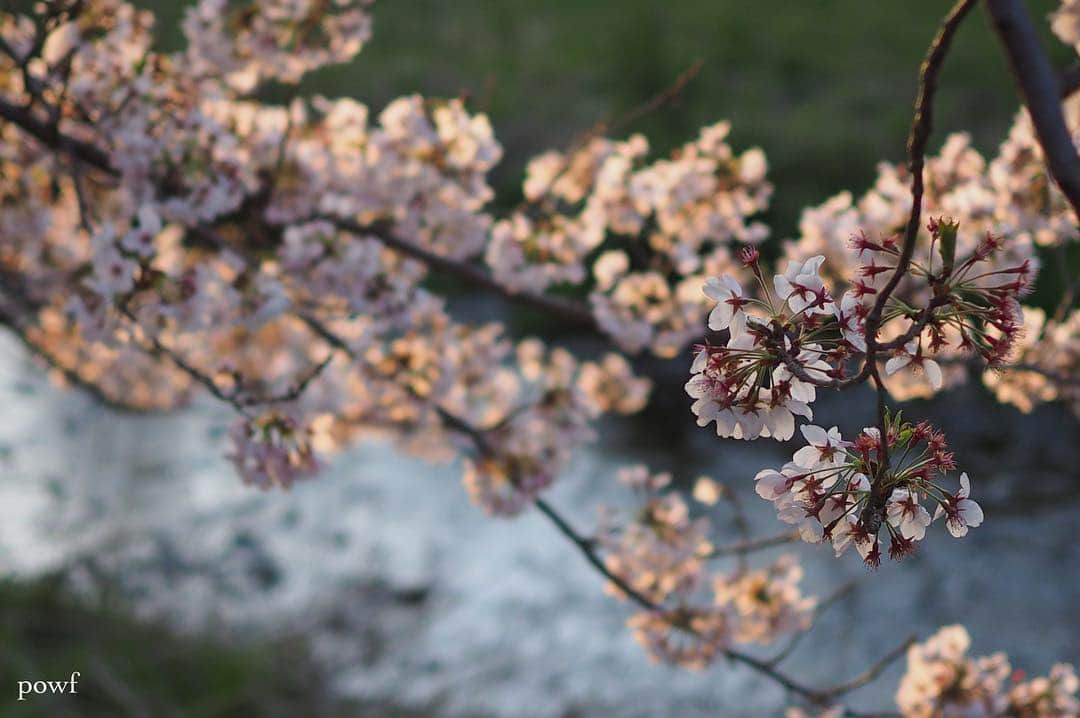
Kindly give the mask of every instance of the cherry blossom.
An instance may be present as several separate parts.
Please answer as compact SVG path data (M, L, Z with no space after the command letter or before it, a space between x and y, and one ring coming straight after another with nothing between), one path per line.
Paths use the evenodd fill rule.
M811 468L840 464L845 454L845 450L852 443L843 441L837 427L832 427L827 431L820 427L812 425L805 425L801 427L801 432L810 445L801 448L795 453L793 460L796 465L805 468Z
M802 570L790 555L780 558L766 569L717 578L714 583L715 602L721 606L731 605L734 615L734 639L740 642L755 642L767 644L782 636L805 630L810 626L816 601L802 596L798 584L802 577Z
M940 503L935 512L935 519L945 515L947 528L954 537L961 538L967 534L969 527L977 527L983 522L983 511L977 503L969 498L970 492L970 482L966 473L960 473L960 487L956 494L950 496L945 503Z
M970 482L966 473L960 473L957 493L947 493L939 483L956 464L943 435L925 422L915 425L898 416L886 416L886 441L877 427L867 427L852 441L844 441L835 427L827 431L811 424L801 428L808 445L798 449L793 460L778 470L765 468L755 476L755 490L763 498L774 503L779 520L795 526L802 540L812 544L828 539L839 557L853 544L867 564L875 567L880 560L880 540L883 529L889 544L889 557L899 560L915 551L915 542L923 540L931 521L945 515L949 533L959 538L982 522L982 510L970 497ZM927 501L936 506L933 518L923 502ZM898 451L902 454L884 463L885 457ZM870 477L882 488L875 490Z
M821 265L822 257L788 269L790 276L776 275L773 283L784 296L772 297L765 283L756 250L748 249L743 257L765 295L760 300L742 297L740 285L728 276L706 284L706 293L718 303L712 312L722 326L728 330L727 343L698 345L686 391L695 400L692 407L701 427L715 422L718 436L750 440L765 436L784 441L794 436L795 416L813 419L810 405L816 398L816 382L825 382L842 372L828 360L842 364L851 348L844 338L828 335L829 328L815 317L820 313L831 319L834 307L826 289L812 281ZM818 297L812 300L796 299L795 284ZM753 314L742 308L753 303Z
M1004 652L974 659L968 655L972 639L961 625L943 627L923 643L911 646L907 655L908 666L897 693L897 703L904 718L929 718L942 715L984 716L990 718L1001 716L1036 716L1040 718L1059 718L1076 715L1080 708L1077 698L1078 682L1072 667L1063 663L1054 666L1048 676L1008 685L1012 669Z
M244 481L264 490L277 487L289 488L298 480L312 477L318 472L319 464L311 448L310 429L298 426L295 420L287 414L271 413L252 421L240 420L228 432L234 446L228 458L232 461Z
M926 528L932 521L930 514L920 502L919 497L906 488L897 488L892 492L887 505L887 519L891 525L897 528L904 539L922 540L925 535Z
M922 175L885 162L866 193L843 192L806 211L775 269L763 256L771 230L760 221L773 193L764 151L734 146L727 121L712 122L671 152L658 153L641 133L612 139L592 131L567 149L545 151L527 163L519 206L496 207L490 178L504 151L487 117L461 98L399 97L372 108L355 99L297 96L283 106L264 101L266 83L297 83L311 70L352 60L372 35L372 4L366 0L201 0L183 11L184 49L162 53L153 44L154 16L120 0L88 0L0 13L0 319L62 381L128 410L171 410L202 393L236 411L225 456L247 485L286 489L315 476L332 452L374 434L433 461L457 461L466 492L482 511L507 518L535 508L550 519L607 579L611 593L637 605L627 625L653 658L700 670L723 656L777 679L824 716L837 715L841 694L786 678L780 666L739 652L740 643L766 645L807 631L821 603L801 593L802 570L793 556L752 563L753 536L730 545L712 514L737 508L737 491L705 477L688 497L672 474L637 466L618 473L632 508L604 511L594 536L578 535L547 501L546 493L607 416L641 412L654 388L628 354L692 360L686 388L697 423L724 438L790 440L798 427L806 443L778 468L765 468L753 478L756 494L773 504L785 535L859 555L868 566L910 555L938 517L957 538L984 521L966 472L951 480L957 463L941 430L897 413L891 402L927 396L964 381L973 365L998 398L1028 411L1041 401L1061 400L1080 413L1080 313L1066 301L1056 312L1023 306L1046 254L1080 237L1070 200L1051 176L1035 119L1024 109L992 157L982 157L966 134L952 134L931 157L913 141L910 168L926 159ZM950 626L911 651L897 700L905 718L935 715L1077 715L1077 678L1064 663L1030 681L1013 680L1003 654L972 660L965 629ZM818 393L868 383L878 391L878 421L845 441L838 427L811 424ZM547 340L529 337L494 304L488 322L461 322L442 276L544 313ZM1050 21L1059 39L1080 48L1080 3L1065 0ZM1060 107L1068 132L1080 137L1080 95L1072 94ZM564 342L563 320L594 335Z
M886 373L890 375L905 367L911 366L920 368L925 374L932 388L936 390L942 387L943 381L941 369L937 362L921 355L918 340L913 340L905 345L894 357L890 358L886 364Z
M729 276L717 278L709 278L705 283L703 290L706 296L717 302L708 319L709 328L715 331L725 330L733 326L742 326L746 320L742 312L742 307L749 303L749 299L744 296L743 291L737 280Z

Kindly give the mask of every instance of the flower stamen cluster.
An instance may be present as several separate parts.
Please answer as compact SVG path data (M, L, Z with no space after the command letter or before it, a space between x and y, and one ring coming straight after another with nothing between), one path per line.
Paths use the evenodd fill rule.
M836 426L827 431L811 424L801 428L808 445L798 450L792 460L779 470L763 469L755 478L757 494L774 503L780 520L796 526L804 542L830 541L838 557L853 545L871 568L881 564L881 539L889 540L889 557L898 561L911 554L932 521L944 516L947 529L954 537L961 537L984 520L982 510L970 496L970 482L966 473L960 473L958 490L949 492L940 484L956 466L943 434L924 422L914 425L898 416L887 418L884 444L878 427L865 428L851 443L843 440Z

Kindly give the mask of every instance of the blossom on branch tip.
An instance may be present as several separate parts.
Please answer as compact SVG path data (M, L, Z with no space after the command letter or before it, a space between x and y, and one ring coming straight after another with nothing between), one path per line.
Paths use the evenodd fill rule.
M743 290L737 281L728 275L718 278L710 278L706 280L703 290L706 296L717 302L709 316L708 323L709 329L716 331L731 329L734 335L745 322L745 316L742 312L742 307L749 303L749 299L743 295Z
M891 375L903 368L910 366L919 368L924 372L930 384L935 390L941 388L943 381L941 369L938 363L932 359L923 356L918 340L912 340L887 361L885 369L887 374Z
M748 264L764 296L748 297L735 279L727 275L706 281L704 294L716 303L710 316L710 330L728 330L723 344L707 343L696 347L686 392L695 400L691 408L701 427L715 422L718 436L751 440L764 436L783 441L794 435L796 415L813 419L810 404L816 400L818 386L826 386L842 374L852 346L836 328L835 305L817 274L824 257L816 257L804 263L790 263L787 275L775 275L776 297L768 289L756 258Z
M244 482L265 490L273 488L290 488L296 481L313 477L320 470L320 464L316 458L311 445L311 430L287 414L274 412L261 416L255 420L240 419L235 422L229 432L232 447L227 457L233 463Z
M875 566L880 562L882 541L889 541L889 556L897 561L911 554L933 520L925 502L937 505L933 518L947 515L946 526L955 537L982 523L982 511L970 497L970 485L966 472L960 475L960 491L951 496L940 485L940 479L956 465L943 435L925 422L915 425L887 414L886 446L882 446L882 434L877 427L866 427L852 442L844 441L835 427L827 431L811 424L801 428L808 445L797 450L793 461L776 470L766 468L755 475L755 489L759 496L773 503L780 521L795 526L803 540L812 544L828 539L839 557L853 544L868 565Z
M846 458L845 451L852 443L843 440L837 427L832 427L827 431L820 427L812 425L805 425L800 428L803 435L809 445L801 448L796 452L793 458L794 463L801 467L810 468L838 465Z
M959 538L965 536L970 528L978 527L982 522L984 517L983 512L979 504L970 498L970 481L966 473L961 473L959 477L960 487L956 493L948 497L944 503L939 503L934 516L935 520L944 515L946 519L946 525L950 533L955 537Z
M821 266L825 260L824 255L818 255L801 262L793 260L788 262L785 272L774 276L773 283L777 298L786 302L796 316L801 312L827 314L834 313L835 305L819 274Z
M930 514L924 506L920 503L919 498L906 488L898 488L893 491L887 504L887 518L890 524L898 529L903 539L922 540L925 535L926 528L932 521Z
M942 628L924 642L913 645L907 650L907 668L895 697L903 718L936 718L940 716L974 716L989 718L1004 716L1022 716L1026 718L1071 718L1080 714L1080 700L1076 697L1080 684L1071 665L1057 663L1046 676L1023 682L1020 671L1014 672L1005 654L1000 652L987 656L975 658L968 655L972 640L963 626L953 625Z

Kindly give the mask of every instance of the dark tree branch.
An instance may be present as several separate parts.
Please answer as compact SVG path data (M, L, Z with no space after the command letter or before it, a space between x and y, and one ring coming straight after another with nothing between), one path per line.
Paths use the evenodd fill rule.
M732 662L745 665L776 682L790 693L795 694L815 705L822 706L849 692L870 682L903 652L913 640L909 639L897 649L890 652L861 674L846 682L819 689L810 687L791 677L769 662L731 648L723 649L722 654ZM595 542L575 529L564 516L543 498L536 497L533 501L534 506L558 531L574 545L590 565L602 576L642 609L650 612L661 613L665 610L663 605L652 600L635 589L608 568L598 551ZM490 451L485 432L472 426L467 422L444 411L440 411L440 417L448 428L461 434L473 442L476 451L482 454ZM865 714L848 709L846 715L856 718L865 718ZM694 632L688 627L671 624L674 629Z
M975 4L975 0L959 0L953 7L931 44L926 57L920 69L920 86L916 101L912 127L908 141L909 169L912 179L912 207L904 234L902 247L896 268L878 295L873 306L866 319L866 334L868 361L872 361L878 347L876 335L886 303L908 270L913 256L921 223L922 202L924 191L924 170L926 147L932 128L933 104L938 78L953 38L963 20Z
M598 330L590 308L581 302L553 295L529 292L513 292L498 282L486 271L469 263L443 256L395 235L386 223L363 225L345 218L323 216L312 219L328 221L345 232L372 236L394 251L422 262L430 269L459 278L474 286L496 293L509 301L557 316L565 324ZM0 97L0 118L16 125L47 147L63 152L112 176L119 176L119 171L111 164L108 154L95 145L75 139L36 116L32 111L15 105Z
M820 689L812 688L790 677L770 662L729 648L723 651L723 655L733 662L742 664L769 678L789 691L816 705L824 705L849 692L870 683L904 652L914 639L910 638L882 657L861 674L845 682ZM594 543L571 527L562 515L545 501L538 498L533 502L543 515L569 540L575 545L586 560L603 576L643 609L654 612L662 611L663 607L637 592L624 581L610 571L596 552ZM848 708L845 714L853 718L860 718L866 715Z
M111 396L98 384L84 378L75 367L69 366L51 352L31 339L28 333L31 323L11 308L0 304L0 325L8 327L13 335L18 339L31 354L37 357L52 369L60 374L68 384L89 396L94 402L119 413L133 414L161 413L160 408L148 409L127 403Z
M500 295L509 301L521 304L556 316L567 324L596 329L597 325L588 307L582 303L552 295L532 292L513 292L498 282L488 273L477 266L441 255L399 237L393 233L389 225L382 223L364 225L348 219L331 216L320 216L313 219L326 221L347 233L374 237L387 247L399 253L420 261L431 269L463 280L470 284Z
M818 603L815 607L810 627L793 635L783 649L769 660L769 664L774 666L778 665L791 655L801 642L809 633L818 619L822 615L831 607L855 591L858 583L854 580L849 580L841 585Z
M6 120L19 127L47 147L64 152L110 175L119 176L120 172L111 166L108 154L95 145L75 139L61 132L58 127L40 118L32 110L20 107L0 97L0 119Z
M1023 0L986 0L986 6L995 29L1004 47L1012 71L1029 112L1050 173L1068 200L1076 215L1080 218L1080 160L1064 118L1061 105L1062 83L1042 45Z
M1080 89L1080 64L1075 64L1062 71L1060 78L1060 90L1062 99L1067 98Z
M913 121L908 141L909 169L912 176L912 207L903 237L903 244L896 267L885 286L881 290L865 320L865 335L867 348L864 369L874 380L878 396L877 409L880 439L878 476L872 479L870 497L864 512L864 518L876 527L884 511L883 476L888 467L888 434L886 424L886 408L887 390L880 377L877 365L877 354L880 348L877 338L883 312L890 297L908 271L914 253L921 224L922 203L924 192L924 171L926 148L932 129L934 99L938 78L953 39L962 22L975 4L975 0L958 0L950 11L932 42L920 69L919 89L915 105Z

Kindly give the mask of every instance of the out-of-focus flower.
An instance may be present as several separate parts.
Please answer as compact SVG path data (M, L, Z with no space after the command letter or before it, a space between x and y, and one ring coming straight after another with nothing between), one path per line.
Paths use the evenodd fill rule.
M227 458L233 463L244 482L262 489L279 488L290 488L296 481L314 476L320 467L311 446L311 430L298 423L296 419L286 414L273 412L253 420L239 419L228 432L232 446Z

